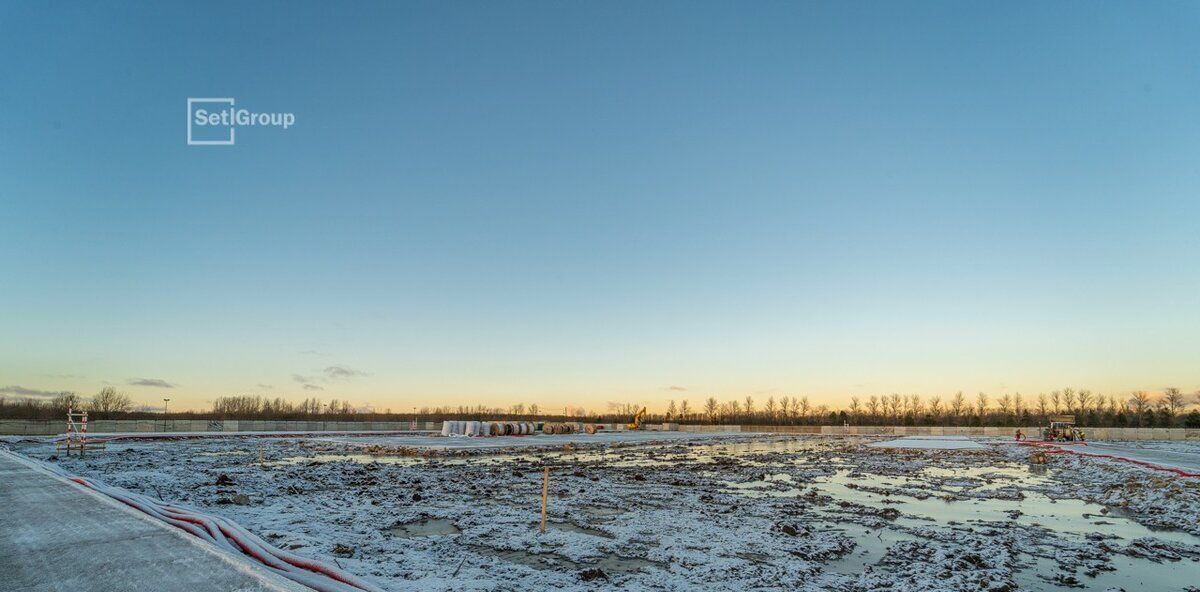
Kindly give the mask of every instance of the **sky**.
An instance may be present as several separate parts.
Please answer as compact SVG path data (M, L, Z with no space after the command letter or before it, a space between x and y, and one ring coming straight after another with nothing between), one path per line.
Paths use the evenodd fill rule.
M0 395L90 394L112 385L139 400L201 410L223 394L335 399L396 411L437 405L530 403L603 409L610 402L639 402L661 410L671 399L801 396L836 407L855 395L1044 392L1070 386L1108 393L1200 387L1200 15L1200 5L1184 2L369 2L41 3L0 3ZM240 109L295 114L295 126L239 128L233 146L187 146L188 97L232 97Z

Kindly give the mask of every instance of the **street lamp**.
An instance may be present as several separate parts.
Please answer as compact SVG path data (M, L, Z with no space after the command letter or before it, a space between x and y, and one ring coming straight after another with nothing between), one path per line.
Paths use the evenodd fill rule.
M167 430L167 426L166 422L167 420L166 416L168 411L168 406L169 398L164 398L164 413L163 430L165 431Z

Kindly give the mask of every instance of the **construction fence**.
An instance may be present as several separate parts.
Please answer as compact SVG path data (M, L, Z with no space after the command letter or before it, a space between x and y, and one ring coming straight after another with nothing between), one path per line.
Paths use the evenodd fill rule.
M356 421L282 421L260 420L91 420L88 424L88 434L121 433L148 433L171 432L191 433L210 432L326 432L409 431L433 431L441 429L441 422L387 421L368 422ZM65 433L65 421L43 420L0 420L0 435L53 435Z
M235 433L256 432L362 432L439 431L443 425L441 421L379 421L373 422L349 421L195 420L93 420L88 423L88 434L178 432L182 433L219 432ZM909 435L944 435L1012 437L1019 428L1031 439L1039 438L1044 426L1014 427L922 427L900 426L801 426L733 425L678 425L677 430L687 432L726 432L797 434L902 436ZM1200 429L1168 428L1083 428L1089 440L1142 441L1200 441ZM0 420L0 435L56 435L65 433L65 421L39 420ZM606 423L605 427L608 431L625 427ZM659 429L661 424L646 424L648 429Z
M680 431L727 431L795 434L904 436L911 435L938 436L972 436L1013 437L1019 428L1030 439L1039 439L1045 426L1009 427L926 427L904 426L852 426L680 426ZM1081 426L1088 440L1135 441L1200 441L1200 429L1172 428L1092 428Z

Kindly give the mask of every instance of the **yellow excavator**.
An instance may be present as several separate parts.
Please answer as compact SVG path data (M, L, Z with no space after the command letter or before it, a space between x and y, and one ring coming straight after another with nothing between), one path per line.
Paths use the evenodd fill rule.
M626 425L626 430L636 430L640 429L642 417L646 414L647 409L644 407L635 414L632 421Z

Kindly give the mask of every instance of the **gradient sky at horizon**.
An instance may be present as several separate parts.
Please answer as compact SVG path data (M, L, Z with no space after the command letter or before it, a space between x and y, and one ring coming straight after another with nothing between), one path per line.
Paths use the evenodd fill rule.
M833 405L868 393L1043 392L1069 386L1106 392L1200 386L1200 5L1180 2L852 3L615 2L165 3L3 2L0 9L0 383L7 395L72 390L86 395L112 383L142 401L200 408L224 394L335 398L399 411L425 405L530 403L603 409L609 400L662 406L668 399L797 395ZM294 129L240 129L236 147L185 146L185 98L234 96L240 108L296 113Z

